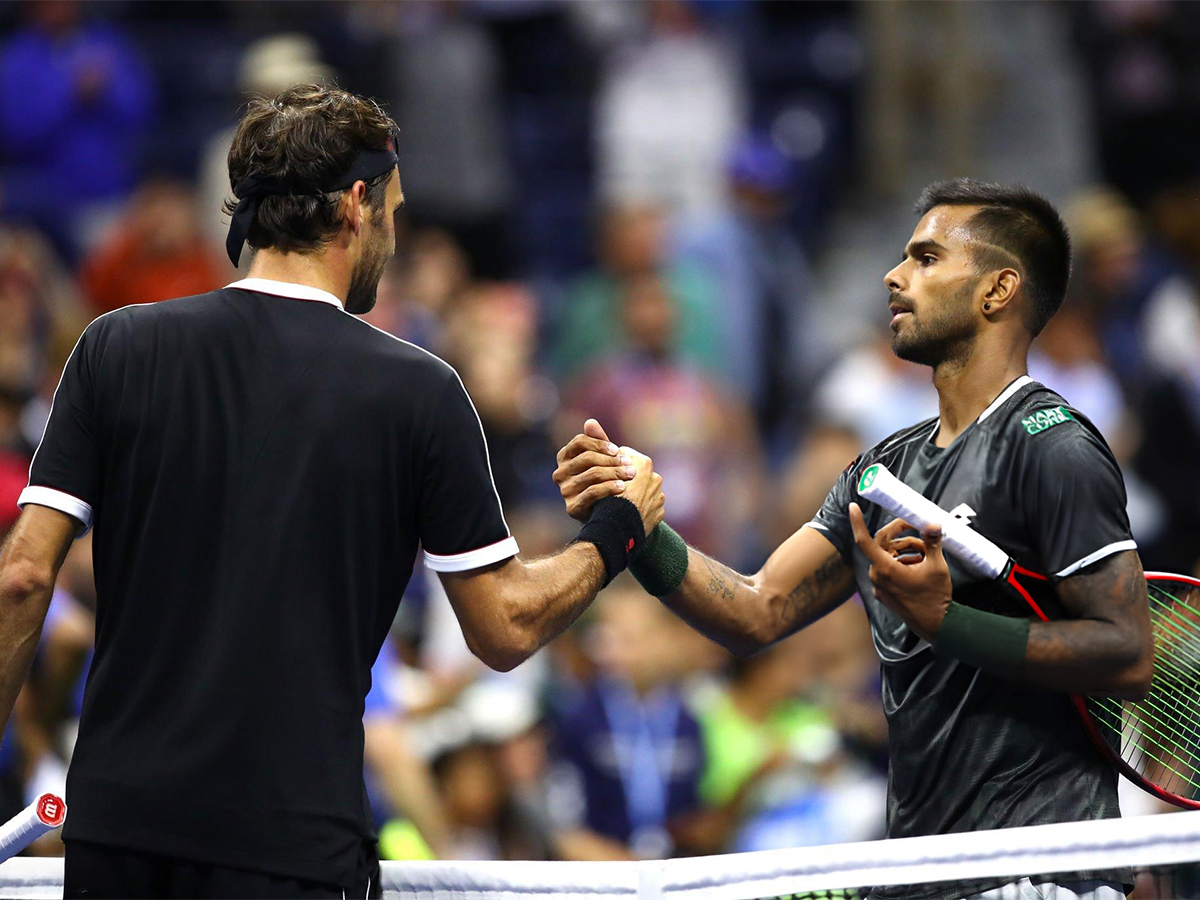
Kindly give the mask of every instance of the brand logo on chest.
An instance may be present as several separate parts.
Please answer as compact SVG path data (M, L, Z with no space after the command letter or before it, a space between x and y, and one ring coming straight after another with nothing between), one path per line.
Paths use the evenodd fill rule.
M1035 435L1051 427L1073 420L1073 417L1065 407L1060 406L1054 408L1039 410L1020 421L1028 434Z

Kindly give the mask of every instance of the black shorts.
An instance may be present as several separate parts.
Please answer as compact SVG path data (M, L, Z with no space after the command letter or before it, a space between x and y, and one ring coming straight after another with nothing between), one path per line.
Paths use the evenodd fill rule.
M201 898L296 898L303 900L325 898L382 898L378 860L370 860L356 884L334 885L179 859L162 855L73 840L66 843L63 894L64 898Z

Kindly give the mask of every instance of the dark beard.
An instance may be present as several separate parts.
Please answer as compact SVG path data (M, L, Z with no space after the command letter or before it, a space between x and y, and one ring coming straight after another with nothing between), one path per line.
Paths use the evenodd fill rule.
M369 312L374 308L377 298L377 289L387 262L386 258L381 260L360 265L352 274L351 280L345 305L346 311L358 315Z
M896 356L904 360L936 368L945 363L966 357L975 338L975 331L970 304L970 297L976 287L974 283L965 286L951 299L940 317L926 323L917 323L915 315L907 333L895 333L892 338L892 349Z
M357 315L369 312L374 308L377 298L377 288L392 253L386 248L384 240L377 245L369 246L352 274L345 306L346 311ZM383 217L381 213L371 219L376 234L382 237Z

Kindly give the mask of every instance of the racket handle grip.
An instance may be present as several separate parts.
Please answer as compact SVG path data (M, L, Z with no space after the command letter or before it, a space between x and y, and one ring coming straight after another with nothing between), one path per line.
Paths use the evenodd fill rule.
M20 852L40 837L62 825L66 814L66 805L62 799L49 793L40 796L25 809L0 827L0 861L6 860Z
M920 529L932 524L940 525L943 533L943 545L965 566L975 575L988 579L996 578L1004 572L1008 564L1008 556L1005 551L897 478L882 464L874 464L866 469L860 479L858 492L860 496L883 507L891 513Z

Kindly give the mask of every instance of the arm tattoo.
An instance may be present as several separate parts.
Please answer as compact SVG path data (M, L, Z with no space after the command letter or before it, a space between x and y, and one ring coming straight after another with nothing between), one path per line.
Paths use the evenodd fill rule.
M785 615L789 621L805 621L812 613L821 610L827 602L827 596L831 587L845 581L852 573L839 554L834 553L821 564L814 573L801 581L788 595L785 602Z
M1052 628L1036 624L1031 630L1029 656L1036 660L1086 668L1110 666L1120 663L1121 651L1129 646L1128 635L1148 634L1148 607L1144 577L1137 556L1130 550L1095 564L1094 571L1084 571L1061 582L1056 592L1067 610L1069 620L1052 623Z
M735 601L740 585L739 576L707 557L702 555L701 557L704 561L709 573L709 579L706 591L707 595L721 601ZM728 582L731 575L733 582L732 588Z
M1074 616L1105 620L1120 621L1135 614L1139 607L1146 604L1144 577L1137 557L1129 552L1115 555L1094 565L1091 571L1085 570L1060 582L1056 593Z

